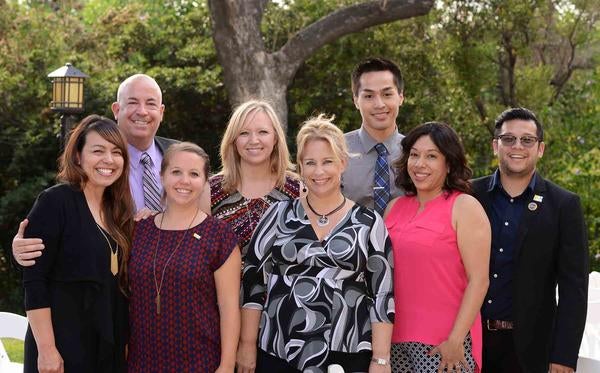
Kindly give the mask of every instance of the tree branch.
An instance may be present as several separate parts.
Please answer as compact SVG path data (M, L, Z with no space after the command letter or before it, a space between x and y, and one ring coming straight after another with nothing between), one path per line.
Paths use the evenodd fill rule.
M366 28L398 20L427 14L434 4L434 0L380 0L360 3L340 9L320 19L301 30L288 41L279 51L275 53L275 57L289 65L293 69L284 73L293 74L299 66L319 48L345 35L359 31Z
M574 40L577 29L582 19L583 12L581 12L576 19L568 35L567 40L568 48L569 48L565 70L563 73L561 70L561 66L559 66L551 82L549 83L555 87L555 92L547 105L552 106L558 99L562 92L564 87L567 83L576 68L574 64L576 53L576 49L579 43Z

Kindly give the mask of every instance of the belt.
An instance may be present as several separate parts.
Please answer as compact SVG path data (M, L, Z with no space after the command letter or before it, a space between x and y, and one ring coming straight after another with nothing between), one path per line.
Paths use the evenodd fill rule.
M487 330L491 331L504 330L511 330L514 328L514 324L512 321L498 320L485 320L484 324L487 329Z

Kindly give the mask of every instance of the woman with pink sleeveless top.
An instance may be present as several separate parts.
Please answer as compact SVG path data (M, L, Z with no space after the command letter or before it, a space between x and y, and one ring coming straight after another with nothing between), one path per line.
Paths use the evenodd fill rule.
M396 315L392 339L392 372L400 372L479 371L481 366L482 340L480 309L487 290L491 235L490 225L482 206L470 194L469 178L473 174L467 165L463 147L456 132L446 124L431 122L416 127L402 141L403 154L394 164L397 185L405 190L407 195L391 200L385 213L385 221L394 249L394 283Z

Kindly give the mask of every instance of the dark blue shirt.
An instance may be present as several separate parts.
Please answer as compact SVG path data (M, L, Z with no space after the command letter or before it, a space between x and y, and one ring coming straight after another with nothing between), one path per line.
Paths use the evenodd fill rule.
M532 177L530 183L521 195L512 198L502 186L498 169L494 174L490 184L491 202L490 220L492 231L492 244L490 262L490 285L482 309L482 315L484 319L512 321L512 296L513 292L512 283L516 251L516 242L519 227L524 210L531 201L535 184L535 177Z

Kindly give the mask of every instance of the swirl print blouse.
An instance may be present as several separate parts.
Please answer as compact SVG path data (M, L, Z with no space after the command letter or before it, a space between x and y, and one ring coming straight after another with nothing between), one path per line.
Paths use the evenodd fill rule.
M382 218L371 210L356 204L322 241L318 240L300 200L278 202L270 207L259 224L250 243L243 272L242 299L244 308L262 310L258 346L264 351L285 360L305 372L321 372L327 367L321 367L330 351L353 353L371 350L371 322L394 323L393 262L391 243Z

